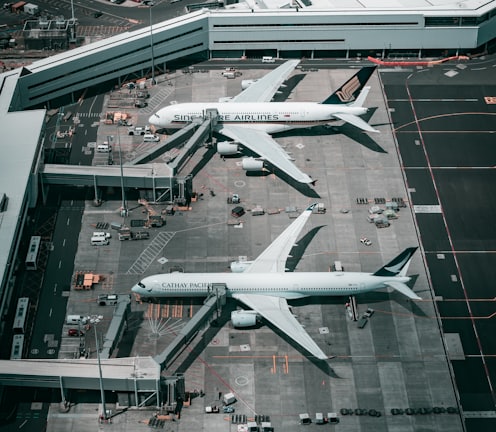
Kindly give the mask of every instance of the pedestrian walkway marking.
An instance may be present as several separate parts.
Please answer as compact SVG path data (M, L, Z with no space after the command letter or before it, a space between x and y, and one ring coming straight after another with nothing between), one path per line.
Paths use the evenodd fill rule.
M168 86L166 87L162 87L159 92L152 97L148 102L148 106L139 110L142 113L153 113L157 108L160 105L172 94L173 90L173 86Z
M160 232L152 241L148 247L144 250L132 265L126 273L129 274L140 274L144 273L151 264L158 256L164 248L173 237L176 232Z

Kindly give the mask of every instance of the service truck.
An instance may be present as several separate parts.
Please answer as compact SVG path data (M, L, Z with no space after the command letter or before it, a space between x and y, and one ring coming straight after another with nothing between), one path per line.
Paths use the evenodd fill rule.
M30 3L26 3L23 8L24 12L26 13L34 16L39 14L39 8L37 5Z

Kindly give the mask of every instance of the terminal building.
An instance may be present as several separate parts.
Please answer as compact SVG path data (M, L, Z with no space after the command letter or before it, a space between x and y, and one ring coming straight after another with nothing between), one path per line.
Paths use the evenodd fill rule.
M163 73L167 70L211 59L261 59L264 55L280 59L298 58L317 59L364 59L368 56L384 58L474 55L493 51L496 43L496 1L472 0L406 0L394 2L394 6L383 0L358 1L320 0L277 4L261 0L227 6L223 9L203 9L153 25L152 29L142 28L48 57L21 68L0 73L0 128L2 135L0 151L0 302L1 326L11 325L4 321L9 307L15 299L13 288L17 270L23 263L23 257L18 255L23 228L29 223L28 210L36 205L50 177L43 175L47 169L42 160L44 146L48 142L44 128L46 111L73 103L88 93L109 89L128 81ZM57 29L57 36L62 31L65 44L68 28ZM170 186L174 181L164 180ZM77 183L75 174L73 184Z

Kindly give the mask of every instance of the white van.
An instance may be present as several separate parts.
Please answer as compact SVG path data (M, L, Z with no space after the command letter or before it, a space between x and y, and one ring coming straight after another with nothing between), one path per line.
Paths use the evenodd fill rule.
M109 240L107 238L100 236L96 236L98 237L91 237L91 245L98 245L96 246L103 245L107 245L109 244Z
M110 146L106 143L102 143L104 144L98 144L97 147L97 152L110 152Z
M275 61L275 59L271 56L263 56L262 59L262 63L274 63Z
M66 320L66 324L71 325L76 325L80 324L84 325L86 324L88 320L87 317L84 317L80 315L67 315Z
M160 137L158 135L152 134L145 134L143 137L143 142L158 142L160 141Z
M102 237L107 239L111 238L111 234L108 232L93 232L92 237Z

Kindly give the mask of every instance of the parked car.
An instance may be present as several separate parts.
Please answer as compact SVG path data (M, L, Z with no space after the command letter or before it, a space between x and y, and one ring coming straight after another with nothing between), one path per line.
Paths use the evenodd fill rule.
M238 218L244 215L245 213L245 211L243 207L239 206L232 208L231 215L234 217Z
M68 330L68 336L72 336L76 337L80 336L84 336L84 332L78 329L77 329L72 328Z
M365 245L368 246L372 245L372 242L366 237L362 237L361 239L360 237L360 242Z

